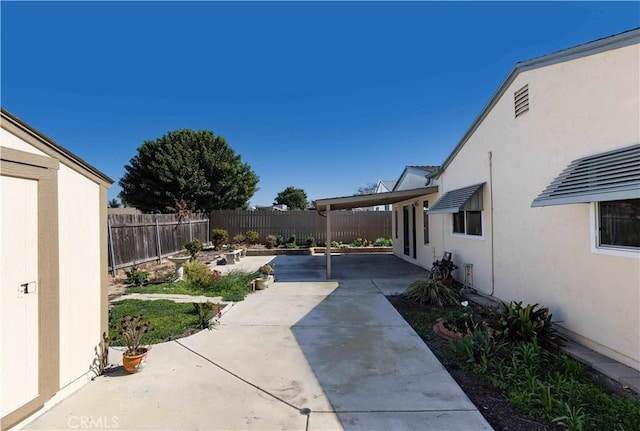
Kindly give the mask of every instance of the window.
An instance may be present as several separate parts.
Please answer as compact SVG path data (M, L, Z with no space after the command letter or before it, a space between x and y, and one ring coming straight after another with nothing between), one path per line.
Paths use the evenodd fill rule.
M430 243L429 236L429 227L428 206L428 201L423 201L423 225L424 237L423 235L424 240L424 244L427 245Z
M610 248L631 249L640 250L640 199L629 199L623 200L600 202L597 204L598 208L598 245L604 247Z
M457 213L453 213L453 233L468 235L481 236L482 234L482 220L481 211L471 210L462 210Z
M394 213L395 229L395 238L398 239L398 208L396 205Z

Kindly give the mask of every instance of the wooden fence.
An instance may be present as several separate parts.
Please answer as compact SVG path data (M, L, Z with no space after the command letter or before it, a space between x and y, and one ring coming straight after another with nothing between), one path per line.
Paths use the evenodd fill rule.
M260 237L260 242L265 243L268 235L281 235L286 239L295 235L299 244L303 244L307 237L313 237L318 244L324 244L326 237L326 217L320 215L315 211L252 211L230 210L219 210L211 212L211 228L218 228L227 230L230 239L239 234L245 235L248 230L257 231ZM351 242L357 238L363 238L371 240L382 237L391 238L391 212L385 211L333 211L331 215L331 241Z
M171 255L183 249L185 243L197 238L204 244L209 242L209 218L205 215L194 215L188 220L179 223L175 214L108 214L108 224L109 270L114 274L117 269L155 260Z

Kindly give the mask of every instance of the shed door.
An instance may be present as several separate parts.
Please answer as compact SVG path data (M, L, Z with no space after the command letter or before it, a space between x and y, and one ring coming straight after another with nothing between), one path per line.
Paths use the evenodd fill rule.
M1 371L2 381L0 418L39 396L38 304L38 181L6 176L0 176L1 196L1 280L0 284L1 302Z

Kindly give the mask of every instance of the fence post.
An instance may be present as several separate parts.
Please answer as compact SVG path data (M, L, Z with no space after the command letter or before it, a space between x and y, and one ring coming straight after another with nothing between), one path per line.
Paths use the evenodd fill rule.
M193 241L193 236L192 225L192 221L190 217L189 222L189 241Z
M108 216L108 238L110 250L112 275L115 277L116 275L116 270L115 255L113 242L112 231L111 220Z
M156 229L156 233L157 249L158 259L158 263L162 263L162 253L160 240L159 225L157 216L155 221Z
M205 221L207 221L207 244L210 244L211 240L210 239L210 215L209 218Z

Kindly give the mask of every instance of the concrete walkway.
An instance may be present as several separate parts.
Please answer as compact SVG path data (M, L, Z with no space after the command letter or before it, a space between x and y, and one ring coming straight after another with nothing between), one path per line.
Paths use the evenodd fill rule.
M415 267L392 256L375 256L372 262L365 257L334 260L334 274L348 273L339 282L299 281L309 273L299 270L299 264L314 273L313 265L323 265L315 256L280 256L274 260L278 282L271 288L251 294L224 316L217 328L179 340L154 346L144 370L136 375L124 375L118 370L95 380L27 426L31 430L76 429L84 419L86 426L101 422L101 429L139 430L490 430L490 426L422 341L383 296L383 292L400 292L412 280L422 275ZM352 263L354 272L346 271Z

